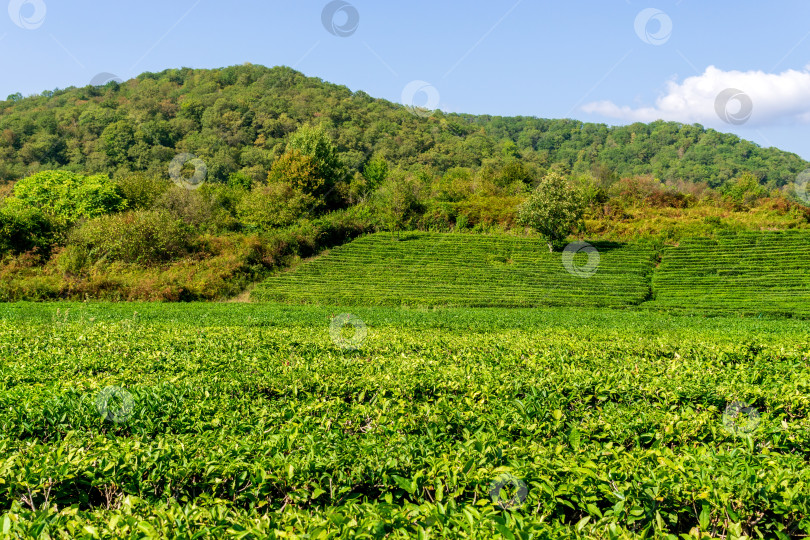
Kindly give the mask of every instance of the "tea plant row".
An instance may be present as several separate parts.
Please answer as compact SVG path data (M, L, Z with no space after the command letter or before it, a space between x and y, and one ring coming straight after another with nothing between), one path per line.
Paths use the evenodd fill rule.
M0 530L13 536L87 537L140 536L323 538L502 537L506 538L698 534L791 538L810 533L810 372L807 328L798 321L668 318L652 313L599 310L414 310L359 308L353 314L368 330L357 349L337 347L329 325L339 313L326 308L271 305L135 305L90 304L65 306L43 305L5 306L0 313Z
M391 305L426 306L439 305L512 307L554 305L617 306L640 303L649 293L648 279L655 251L644 246L596 245L597 252L591 260L586 252L573 255L570 270L565 267L563 254L549 252L541 240L518 237L450 234L411 234L399 240L388 234L381 233L367 236L333 250L328 254L265 281L254 291L254 299L334 305ZM587 268L590 263L592 270L577 275L577 268Z

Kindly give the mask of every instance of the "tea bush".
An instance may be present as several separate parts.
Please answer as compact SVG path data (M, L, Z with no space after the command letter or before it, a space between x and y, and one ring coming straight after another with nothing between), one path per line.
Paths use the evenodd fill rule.
M329 336L336 309L305 306L211 304L7 304L0 307L0 531L14 537L97 537L468 538L797 538L810 534L810 406L807 326L797 320L667 317L652 313L585 309L451 310L352 309L368 330L358 349L343 349Z

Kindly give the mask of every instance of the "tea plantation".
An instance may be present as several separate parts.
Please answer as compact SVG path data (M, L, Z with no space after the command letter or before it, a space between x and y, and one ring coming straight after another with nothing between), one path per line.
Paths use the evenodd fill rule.
M810 315L810 283L807 270L810 259L810 236L806 232L778 232L744 233L713 238L693 238L682 242L676 247L664 247L660 264L653 276L654 301L648 307L711 312L731 311L750 314L769 313L784 315Z
M398 240L385 232L366 236L333 250L328 254L265 281L254 292L255 299L299 303L317 303L329 305L368 305L528 307L545 305L618 306L640 303L649 295L649 274L652 269L655 250L649 247L604 243L593 244L598 253L592 256L584 249L571 258L571 272L566 270L561 253L550 253L542 240L500 235L411 233Z
M398 242L387 234L368 235L261 283L252 294L256 299L295 303L354 306L363 305L527 307L540 306L623 307L635 306L662 311L810 317L810 283L807 278L807 263L810 259L810 233L797 231L729 234L713 238L688 238L676 246L655 247L648 245L597 243L574 254L549 253L543 241L502 235L413 234ZM589 255L588 249L595 250L598 255Z
M800 538L810 533L810 326L799 321L744 318L666 316L651 312L598 309L451 309L351 308L351 317L331 308L266 304L87 304L14 304L0 306L0 534L16 538L222 538L701 538Z

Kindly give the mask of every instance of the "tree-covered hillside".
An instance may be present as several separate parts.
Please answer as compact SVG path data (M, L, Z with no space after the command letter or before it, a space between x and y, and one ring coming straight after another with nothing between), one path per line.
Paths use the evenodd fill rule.
M810 165L797 156L694 125L663 122L616 127L569 120L553 120L524 117L507 118L435 112L430 116L412 114L406 107L303 75L289 68L246 65L212 70L176 69L144 74L128 82L51 91L25 98L16 93L0 104L0 181L12 181L41 170L63 168L83 173L107 173L114 176L133 171L165 174L167 165L178 152L193 153L206 163L211 181L226 181L232 173L242 172L254 180L264 181L274 161L283 153L288 136L304 123L320 124L333 140L349 175L362 170L373 157L384 159L392 167L410 171L419 166L422 174L439 176L458 166L475 170L483 177L502 178L504 184L521 175L539 178L553 165L565 172L617 177L649 174L663 181L705 182L715 188L745 172L751 172L768 188L785 186Z

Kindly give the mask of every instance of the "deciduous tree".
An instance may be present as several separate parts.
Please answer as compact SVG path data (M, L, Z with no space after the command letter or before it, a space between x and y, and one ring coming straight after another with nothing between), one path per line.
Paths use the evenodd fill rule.
M582 223L582 218L584 211L584 205L580 193L569 185L563 176L555 172L550 172L542 180L536 189L518 209L518 223L536 230L546 239L550 252L559 247L561 242Z

